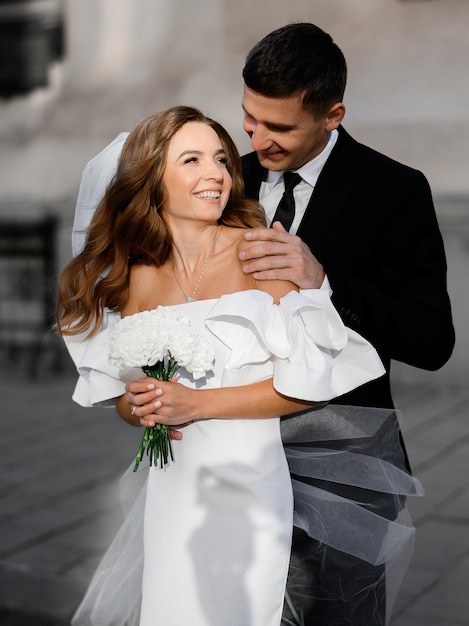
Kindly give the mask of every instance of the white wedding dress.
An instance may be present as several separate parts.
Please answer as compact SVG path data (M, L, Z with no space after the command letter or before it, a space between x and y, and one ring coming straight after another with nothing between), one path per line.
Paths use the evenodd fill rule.
M129 472L124 482L142 482L141 489L122 528L99 567L72 624L82 626L280 626L288 568L293 520L292 482L280 434L280 418L263 419L205 419L186 427L182 441L173 441L174 463L165 469L141 467L136 474ZM174 307L190 316L192 324L215 346L215 370L195 383L187 372L179 370L180 384L211 388L246 385L272 376L275 388L282 394L309 400L327 401L385 373L374 347L343 324L330 301L328 290L313 290L307 295L291 292L276 306L268 294L254 290L224 296L218 300L199 301ZM119 317L108 313L105 329L88 341L78 335L65 340L81 374L73 398L82 405L106 405L122 393L130 372L120 372L108 364L109 330ZM312 421L321 410L308 413L304 418ZM403 488L412 493L412 484ZM143 375L133 370L133 378Z

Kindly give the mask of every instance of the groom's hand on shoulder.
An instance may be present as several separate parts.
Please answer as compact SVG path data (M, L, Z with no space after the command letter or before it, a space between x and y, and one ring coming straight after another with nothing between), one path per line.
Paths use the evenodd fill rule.
M243 246L238 255L243 264L243 271L252 275L255 280L284 280L292 282L300 289L311 289L320 288L323 283L325 276L324 270L307 245L296 235L289 234L279 222L275 222L272 228L259 228L248 230L243 237L250 245Z

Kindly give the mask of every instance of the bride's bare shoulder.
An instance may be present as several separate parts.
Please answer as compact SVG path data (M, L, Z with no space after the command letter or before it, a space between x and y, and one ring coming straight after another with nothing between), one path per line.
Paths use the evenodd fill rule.
M251 246L255 245L255 242L252 242L248 240L246 240L244 236L250 229L246 228L238 228L240 229L236 229L237 233L237 251L238 253L244 250L245 250Z
M275 302L292 290L299 291L296 285L290 281L277 279L254 279L255 287L256 289L267 292L273 297ZM245 239L244 235L249 229L242 229L239 237L238 246L238 255L242 251L255 246L259 246L259 242L253 242Z
M129 289L138 291L143 287L147 289L151 286L152 282L158 280L159 269L152 265L137 264L131 267L129 274Z
M154 293L155 287L158 283L158 278L159 270L155 266L139 264L131 267L129 273L128 299L123 311L123 313L128 314L151 308L149 301L148 303L149 294Z

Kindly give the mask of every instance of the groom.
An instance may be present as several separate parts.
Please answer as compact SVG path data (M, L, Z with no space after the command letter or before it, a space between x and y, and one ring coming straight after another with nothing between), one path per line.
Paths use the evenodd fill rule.
M345 58L330 36L312 24L291 24L269 34L249 52L244 68L244 128L251 138L253 152L243 157L246 195L260 200L270 220L276 220L276 208L285 189L282 173L289 170L301 175L293 190L295 208L288 234L281 227L250 232L247 237L256 244L244 253L245 270L258 278L287 278L303 289L320 287L325 275L330 284L334 303L346 325L363 335L377 348L388 374L338 399L334 403L385 408L393 406L389 377L391 358L428 370L438 370L450 357L454 344L454 332L446 283L446 259L429 187L424 175L356 142L341 125L346 111L343 100L347 71ZM385 624L386 606L384 566L375 566L320 544L295 527L288 587L304 588L304 624L322 626L376 626ZM387 517L390 502L380 501L368 490L340 491L338 485L321 483L321 487L353 499ZM283 624L297 624L286 606ZM312 590L315 600L308 602Z
M346 111L343 101L347 73L345 58L330 36L311 23L291 24L270 33L249 52L244 69L244 128L251 138L253 152L243 157L246 195L260 200L270 221L277 222L273 229L258 229L245 235L254 245L243 253L244 270L259 279L284 278L305 289L331 285L334 303L346 325L360 333L376 347L387 371L386 375L334 401L339 404L392 408L389 371L392 358L428 370L437 370L449 359L455 342L447 288L445 254L428 183L422 173L398 163L356 142L341 125ZM313 626L383 626L386 612L384 566L374 566L315 541L295 527L288 591L304 597L302 622L286 606L282 624ZM78 231L86 227L97 202L113 172L101 172L102 161L109 162L109 154L117 160L124 138L124 133L86 166L78 200L74 229L74 253L83 245ZM392 518L388 502L376 501L372 491L346 490L339 493ZM285 189L283 172L297 173L287 210L276 214ZM338 486L322 481L320 487L338 493ZM96 197L88 199L85 194L91 189ZM383 443L382 458L388 452Z

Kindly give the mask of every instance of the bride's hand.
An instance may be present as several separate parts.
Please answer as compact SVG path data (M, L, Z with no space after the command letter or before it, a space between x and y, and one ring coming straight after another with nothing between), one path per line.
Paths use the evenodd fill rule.
M140 424L145 427L152 427L158 422L170 426L170 435L172 439L182 439L182 433L174 428L180 428L191 424L194 413L196 391L177 383L176 378L169 382L160 381L153 378L144 378L126 385L126 401L133 409L132 415L139 420Z

